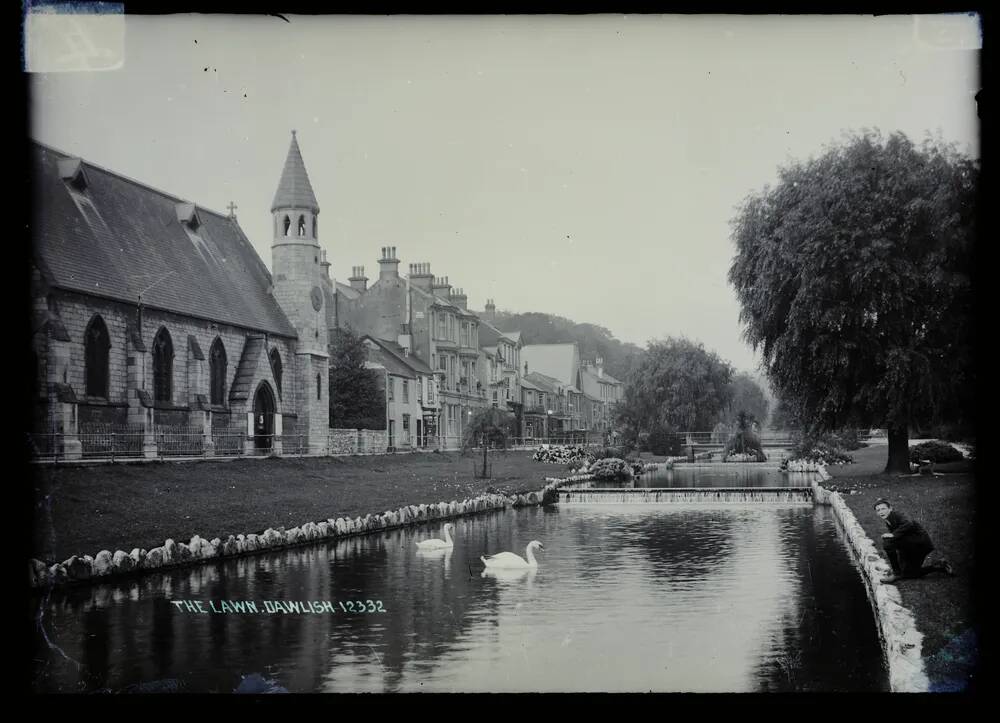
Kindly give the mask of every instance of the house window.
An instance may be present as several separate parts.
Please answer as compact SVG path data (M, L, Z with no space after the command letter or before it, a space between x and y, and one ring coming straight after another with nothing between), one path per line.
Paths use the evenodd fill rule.
M152 354L154 390L154 400L162 402L170 402L172 398L172 364L174 356L172 341L169 333L165 327L161 327L154 339Z
M217 337L213 343L210 352L210 397L212 405L221 406L225 405L225 388L227 372L227 356L221 338Z
M85 363L86 395L107 398L109 386L109 360L110 338L105 323L99 315L95 315L88 326L85 335Z
M282 380L283 368L280 353L276 347L270 351L269 358L274 378L277 388L279 396L282 394Z
M402 381L402 401L405 405L409 403L409 385L408 380L404 379Z
M395 379L390 376L387 383L388 395L388 401L394 401L395 397L394 391L395 383Z

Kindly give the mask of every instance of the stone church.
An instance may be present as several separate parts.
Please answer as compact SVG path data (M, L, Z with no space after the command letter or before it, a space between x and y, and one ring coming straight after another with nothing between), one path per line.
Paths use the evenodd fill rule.
M170 450L177 454L223 454L280 451L280 445L321 450L329 435L328 331L336 326L336 292L323 249L319 246L319 209L294 132L271 208L274 223L270 273L231 212L226 216L36 142L30 147L33 191L31 278L32 350L37 375L31 437L36 447L72 459L114 443L121 454L152 457Z

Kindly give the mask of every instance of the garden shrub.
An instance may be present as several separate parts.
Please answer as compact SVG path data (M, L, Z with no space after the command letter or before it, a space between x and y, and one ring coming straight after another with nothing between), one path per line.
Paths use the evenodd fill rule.
M735 433L727 443L723 455L723 461L746 461L763 462L767 460L759 439L750 429L744 429Z
M804 439L792 450L791 459L796 460L804 460L828 465L833 464L847 464L853 462L853 458L841 448L831 444L825 436L818 439Z
M596 480L607 481L626 481L632 479L633 475L632 466L624 460L619 458L605 458L595 461L590 468L590 472Z
M929 460L934 463L946 463L962 461L964 457L961 452L950 444L939 440L933 440L910 447L910 463L919 464L925 460Z

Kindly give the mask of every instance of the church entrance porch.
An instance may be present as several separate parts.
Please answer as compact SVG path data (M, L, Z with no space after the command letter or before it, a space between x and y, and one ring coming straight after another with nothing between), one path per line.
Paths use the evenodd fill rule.
M276 404L274 396L267 382L261 382L254 396L253 407L252 425L253 447L257 454L269 452L274 448L275 436L275 418Z

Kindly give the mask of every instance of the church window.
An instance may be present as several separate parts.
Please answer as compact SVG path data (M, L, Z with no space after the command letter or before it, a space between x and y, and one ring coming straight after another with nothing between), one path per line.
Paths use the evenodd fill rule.
M291 222L288 216L286 215L283 221L283 235L287 237L289 233Z
M321 400L321 386L322 378L320 374L316 374L316 380L317 400Z
M314 216L312 220L312 234L313 238L317 238L317 218Z
M221 338L216 337L210 351L210 397L212 405L221 406L225 404L227 369L227 356Z
M155 401L170 402L172 398L172 378L174 353L170 335L165 327L161 327L154 339L152 353L154 392Z
M85 333L85 365L86 395L107 398L109 386L109 358L110 340L106 325L100 315L95 315L90 322Z
M304 237L306 234L306 226L304 216L300 215L298 220L297 229L297 235L300 237Z
M277 348L276 347L271 350L269 355L272 371L279 395L279 397L282 393L282 375L283 371L281 357Z

